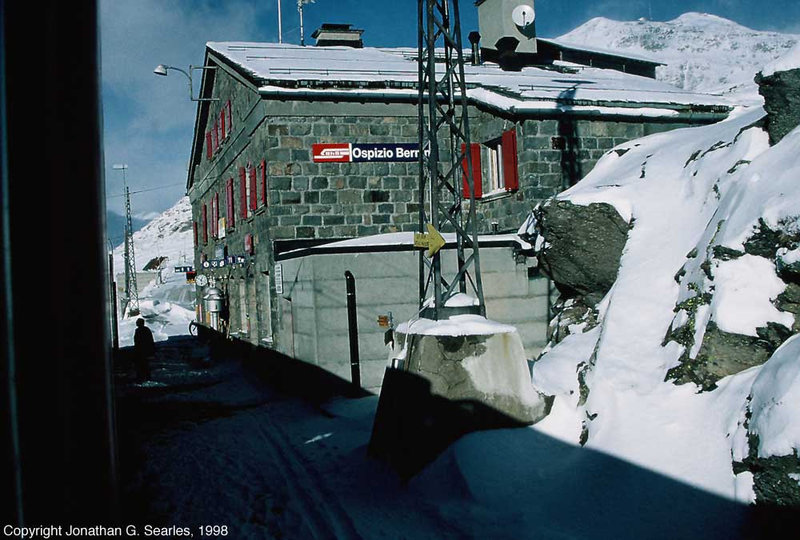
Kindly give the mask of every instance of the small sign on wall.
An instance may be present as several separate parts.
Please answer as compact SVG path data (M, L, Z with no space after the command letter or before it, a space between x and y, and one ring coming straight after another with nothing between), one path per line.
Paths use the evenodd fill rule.
M274 265L274 277L276 294L281 295L283 294L283 283L282 268L282 264L278 263Z
M312 145L312 153L313 161L318 163L335 162L416 162L419 158L419 145L415 143L371 143L367 144L351 143L318 143Z

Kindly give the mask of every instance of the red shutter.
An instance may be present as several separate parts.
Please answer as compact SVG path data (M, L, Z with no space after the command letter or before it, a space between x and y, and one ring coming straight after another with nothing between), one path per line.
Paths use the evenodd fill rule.
M224 107L220 113L220 117L221 139L225 139L227 134L226 131L225 113L225 109Z
M198 229L197 222L193 220L193 245L196 247L198 244Z
M212 136L210 131L206 133L206 147L208 161L212 159L213 152L212 143Z
M257 207L258 202L257 193L257 179L256 168L252 167L250 170L250 202L249 206L251 210L255 211Z
M227 228L234 228L235 224L235 214L234 199L233 178L229 178L227 184L226 188L227 202Z
M207 205L203 203L202 212L202 218L203 240L203 244L207 244L208 239L207 218Z
M233 133L232 114L232 109L231 102L232 101L228 100L225 107L227 111L228 125L228 130L231 135Z
M518 170L517 143L516 129L514 128L503 133L501 142L502 148L503 173L504 177L504 184L506 191L515 191L519 189Z
M472 173L475 190L475 198L478 199L482 197L482 180L480 143L471 143L470 147L472 162ZM465 155L462 164L462 170L463 196L466 200L470 198L470 194L467 171L467 159ZM461 149L462 154L466 152L466 145L462 143Z
M261 175L260 179L261 187L261 202L263 206L267 204L267 196L266 173L266 160L262 160L261 165Z
M240 194L241 216L242 218L246 218L248 209L247 206L247 192L246 194L247 186L246 171L244 167L240 167L239 171L240 181Z

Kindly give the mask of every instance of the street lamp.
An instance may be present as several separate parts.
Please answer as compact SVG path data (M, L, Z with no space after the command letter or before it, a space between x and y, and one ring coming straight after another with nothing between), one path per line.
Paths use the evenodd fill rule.
M300 23L300 45L303 46L305 45L304 40L303 14L303 5L306 4L315 2L315 0L297 0L297 8L299 13Z
M172 66L168 66L160 63L154 70L154 74L162 76L168 76L168 70L174 70L180 72L187 77L189 85L190 99L195 102L210 101L219 101L219 98L195 98L193 95L193 87L192 76L191 74L193 70L204 70L209 69L216 70L217 66L189 66L189 72L180 68Z

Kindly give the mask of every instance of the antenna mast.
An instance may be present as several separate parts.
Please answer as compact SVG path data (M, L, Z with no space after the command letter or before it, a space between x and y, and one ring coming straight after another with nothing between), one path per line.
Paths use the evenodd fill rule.
M474 182L472 166L465 166L472 163L462 44L458 0L418 0L418 74L419 80L418 113L420 158L419 162L420 196L419 233L424 234L429 224L436 232L445 229L456 233L457 271L449 282L445 279L440 251L433 253L429 261L421 251L419 257L419 283L420 305L423 317L435 320L445 319L452 315L467 313L485 314L478 245ZM476 299L477 305L445 307L445 301L458 292L468 294ZM440 57L443 51L442 72L437 80L436 44L441 42ZM468 195L469 211L463 211L464 197ZM433 294L429 293L433 284ZM426 201L428 191L430 200Z
M125 185L126 207L125 238L124 252L125 266L125 311L130 315L135 315L139 314L139 302L135 260L133 236L130 197L129 189L125 181L125 169L123 169L123 180Z

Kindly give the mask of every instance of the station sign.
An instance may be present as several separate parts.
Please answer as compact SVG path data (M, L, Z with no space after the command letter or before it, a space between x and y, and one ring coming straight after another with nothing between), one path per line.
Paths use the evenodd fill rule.
M174 268L174 272L177 273L185 273L194 272L194 267L192 266L175 266Z
M353 143L317 143L312 145L312 153L313 161L319 163L375 162L417 162L419 158L419 145L415 143L371 143L367 144Z

